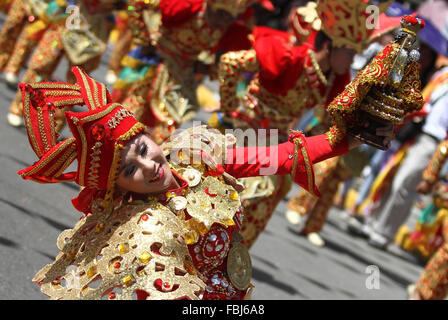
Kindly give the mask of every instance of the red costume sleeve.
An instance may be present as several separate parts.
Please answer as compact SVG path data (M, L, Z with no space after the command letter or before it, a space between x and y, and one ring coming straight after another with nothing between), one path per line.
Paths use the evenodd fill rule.
M211 52L216 52L218 51L222 53L233 51L247 50L251 49L252 45L248 37L251 33L251 30L241 21L237 21L228 27L225 34L220 40L218 44Z
M228 150L226 162L224 166L224 170L233 176L238 178L267 175L281 175L292 174L293 178L296 183L315 195L321 196L314 182L314 177L313 164L317 163L326 159L344 154L348 152L348 143L346 138L340 143L332 147L327 139L326 135L319 135L307 138L298 132L291 135L289 141L275 146L263 147L239 147Z

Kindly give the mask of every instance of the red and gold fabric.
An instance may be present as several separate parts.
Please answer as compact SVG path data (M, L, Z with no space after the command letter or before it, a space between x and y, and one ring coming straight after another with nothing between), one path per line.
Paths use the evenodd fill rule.
M236 139L207 129L194 127L170 138L162 147L180 187L159 195L141 199L138 195L120 199L112 214L105 214L95 203L101 199L89 198L88 214L83 217L72 230L66 230L58 238L59 253L53 263L46 266L34 276L33 281L40 285L43 293L53 299L240 299L247 298L251 290L251 261L238 233L242 223L242 213L236 178L263 174L263 169L272 167L277 175L291 174L295 182L314 189L313 180L308 170L311 163L348 152L347 141L334 148L329 144L325 135L307 138L298 132L292 134L289 141L277 146L261 148L235 148ZM46 183L71 180L85 186L80 196L90 188L109 191L114 183L116 166L119 160L116 156L124 144L144 128L124 108L111 102L105 86L93 80L80 70L73 68L79 83L73 85L64 83L43 83L31 85L21 85L24 99L26 123L31 146L40 158L39 162L20 172L23 177ZM51 124L53 108L85 103L90 110L82 113L66 112L74 136L54 146L56 133ZM176 161L173 157L190 146L191 155L198 150L203 156L198 165ZM77 172L63 173L74 159L79 159ZM226 162L221 165L213 160L224 154Z
M7 14L10 8L10 7L12 0L1 0L0 3L0 9L2 12Z
M280 135L283 140L287 138L287 133L292 122L300 117L304 110L312 108L318 105L324 105L335 97L349 81L349 74L326 78L321 71L315 59L314 54L309 45L295 47L289 42L291 37L288 33L258 26L253 32L255 40L253 50L230 52L222 56L219 67L220 85L221 110L232 117L236 128L251 128L280 129ZM257 75L250 83L242 102L236 95L237 84L243 72L257 73Z
M321 30L325 32L332 40L333 46L338 47L347 47L356 50L359 54L370 44L371 38L376 26L371 23L371 13L367 8L374 3L369 0L347 0L343 1L331 0L318 0L316 9L321 21ZM390 0L379 4L375 3L380 13L384 12L393 1Z
M2 26L0 33L0 70L3 70L5 66L10 58L14 48L14 46L23 28L26 24L29 13L26 8L23 0L13 0L6 19Z
M448 156L448 140L443 140L438 146L423 173L423 179L433 185L435 183L439 180L439 175L443 165L446 161Z
M299 7L294 7L291 11L288 18L290 32L296 37L296 41L298 44L302 44L306 42L313 44L316 36L319 30L321 30L322 23L318 15L317 10L317 3L309 1L305 6Z
M74 66L73 71L77 79L77 84L73 85L66 83L55 83L21 84L20 88L22 92L25 123L31 146L40 160L35 164L18 172L24 179L29 179L43 183L53 183L63 181L74 181L81 186L85 187L78 198L73 200L75 207L87 215L91 209L86 201L91 202L92 197L101 194L105 200L111 200L113 196L115 180L119 164L119 155L125 143L133 137L144 130L145 126L135 120L131 113L118 104L112 103L108 92L105 86L93 80L78 68ZM61 108L84 104L88 105L89 111L79 113L69 112L65 113L73 137L56 144L57 135L54 124L54 113L56 108ZM76 158L79 164L77 172L64 173L64 171Z
M442 234L445 242L433 255L426 266L424 271L416 285L415 289L424 300L444 300L448 295L448 222L448 218L445 217L444 221Z

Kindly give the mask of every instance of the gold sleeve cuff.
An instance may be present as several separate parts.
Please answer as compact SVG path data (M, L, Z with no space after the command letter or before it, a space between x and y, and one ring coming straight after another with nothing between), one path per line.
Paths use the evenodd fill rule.
M332 148L343 140L346 135L346 133L338 128L336 125L332 126L325 134L327 136L326 140L328 140Z

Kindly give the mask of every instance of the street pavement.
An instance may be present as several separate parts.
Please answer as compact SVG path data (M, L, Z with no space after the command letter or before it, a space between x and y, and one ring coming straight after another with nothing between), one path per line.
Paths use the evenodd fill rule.
M252 259L254 292L253 299L272 300L334 299L339 300L355 299L372 300L382 299L391 300L406 299L406 287L417 280L423 269L422 265L408 259L369 246L365 240L351 235L345 231L346 225L340 211L334 208L330 211L329 218L321 234L326 243L325 247L320 248L312 245L305 238L289 230L288 223L284 217L286 200L298 191L299 187L294 186L287 198L280 203L267 227L250 251ZM0 300L32 300L47 299L31 280L36 272L47 264L52 262L59 251L56 246L56 238L63 230L73 227L81 216L72 206L70 199L76 195L79 189L76 185L70 183L43 185L23 180L15 173L37 160L28 142L25 128L14 128L8 125L6 118L8 107L16 92L7 87L1 77L0 82L0 104L3 115L0 119L0 169ZM103 81L105 77L110 48L103 58L100 68L92 74L98 80ZM64 80L67 67L67 63L63 60L54 77ZM201 113L199 119L205 120L208 115ZM376 282L371 280L374 275L379 275Z

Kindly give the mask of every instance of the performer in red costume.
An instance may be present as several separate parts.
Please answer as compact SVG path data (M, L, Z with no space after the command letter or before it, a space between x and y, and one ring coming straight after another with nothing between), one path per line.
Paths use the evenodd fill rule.
M24 118L31 146L39 158L38 162L18 172L23 178L41 183L54 183L72 180L84 188L73 201L74 207L85 214L72 230L63 231L58 240L58 246L61 251L53 262L37 273L33 280L40 285L43 293L53 299L241 299L250 297L251 260L238 232L242 222L241 202L238 192L242 189L235 178L259 175L262 168L273 166L278 175L291 174L294 181L306 188L316 190L312 179L305 167L319 161L345 153L360 143L345 137L338 145L331 145L324 135L306 138L299 132L292 133L285 143L265 148L235 148L235 137L202 127L194 127L172 137L160 147L151 140L144 124L138 122L122 105L112 102L105 85L95 81L78 68L74 68L77 84L55 83L21 84ZM58 143L53 119L55 109L86 104L88 111L78 113L67 111L65 115L73 136ZM75 172L64 172L76 158L78 162ZM391 136L392 132L386 130L379 134ZM195 162L195 155L200 155L199 162ZM225 163L218 161L224 155Z
M216 74L215 62L222 52L245 49L251 47L247 37L250 33L253 24L251 6L260 1L254 0L191 0L185 1L167 0L153 1L131 0L130 23L134 31L134 47L124 60L125 68L114 86L113 97L124 104L141 121L153 128L153 137L158 143L162 142L183 123L192 119L198 108L196 92L198 83L197 74ZM262 1L266 7L273 8L269 1ZM153 23L158 19L160 23Z
M332 13L342 15L346 13L351 19L336 19L331 27L321 23L329 13L332 2L320 1L315 5L310 5L297 11L307 15L309 23L302 23L302 27L308 26L308 36L299 38L303 45L297 46L299 33L290 33L263 27L255 28L252 35L253 49L227 53L222 56L219 67L221 110L224 114L213 117L209 123L213 126L223 129L227 127L246 129L259 129L276 130L280 142L287 140L289 129L293 128L305 111L313 108L322 114L321 119L325 120L325 106L343 90L350 80L349 70L355 51L364 47L371 33L363 23L358 33L345 28L359 23L358 19L365 18L361 13L367 4L356 1L344 2ZM280 200L284 198L290 189L290 180L275 176L243 180L248 190L242 195L245 211L245 221L242 232L247 246L251 247L266 226ZM248 86L241 100L237 95L237 85L244 72L257 74ZM328 130L329 126L328 119L320 133L327 132L330 143L334 143L338 135L337 130ZM337 163L337 159L333 159L328 167L332 170ZM318 194L311 191L310 198L315 198ZM307 20L304 18L296 17L296 21ZM326 174L319 170L319 178ZM323 189L323 196L327 195L327 190ZM319 32L313 29L322 26ZM314 47L308 42L314 40Z

